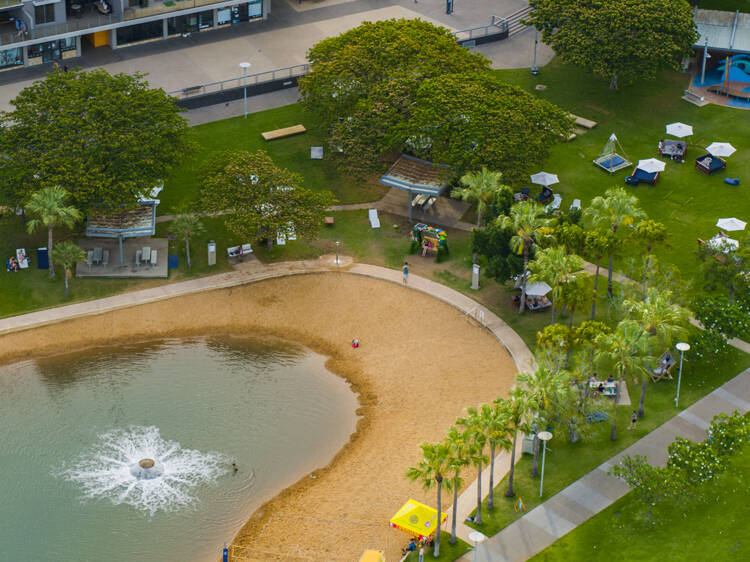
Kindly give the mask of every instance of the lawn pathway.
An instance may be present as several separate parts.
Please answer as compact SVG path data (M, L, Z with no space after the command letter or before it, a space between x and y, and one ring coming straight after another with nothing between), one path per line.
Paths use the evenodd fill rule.
M678 435L698 442L704 440L712 418L722 412L729 414L736 410L746 414L750 409L750 368L746 370L672 418L636 442L558 493L478 546L476 554L476 562L526 561L629 492L629 488L625 482L607 474L625 455L646 455L651 463L662 466L666 463L668 446ZM471 562L474 558L472 552L459 559L464 562Z

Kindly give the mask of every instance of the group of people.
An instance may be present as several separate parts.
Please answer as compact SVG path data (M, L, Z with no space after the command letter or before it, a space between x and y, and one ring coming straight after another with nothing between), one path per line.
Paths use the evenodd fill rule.
M421 539L417 544L416 538L411 538L409 542L402 550L402 556L407 554L407 553L416 551L419 546L419 553L421 558L424 554L425 549L433 547L434 540L431 536L425 539Z
M11 256L6 262L6 271L9 272L15 272L20 271L20 266L18 260L15 256Z

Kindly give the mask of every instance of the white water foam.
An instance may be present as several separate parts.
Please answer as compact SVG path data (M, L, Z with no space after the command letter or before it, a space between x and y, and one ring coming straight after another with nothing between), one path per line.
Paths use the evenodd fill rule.
M179 443L162 439L158 428L137 426L124 430L115 430L100 434L98 444L67 467L60 471L58 475L80 486L86 499L108 499L115 505L126 504L152 516L159 511L175 511L193 503L196 499L192 494L194 488L200 484L211 483L229 470L230 459L218 453L205 453L195 450L181 448ZM138 463L144 459L154 459L159 472L157 476L139 477Z

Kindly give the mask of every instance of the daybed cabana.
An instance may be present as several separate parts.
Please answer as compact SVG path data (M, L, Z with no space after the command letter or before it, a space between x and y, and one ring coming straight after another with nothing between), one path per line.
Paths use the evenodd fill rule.
M683 162L687 152L687 142L679 140L666 139L659 142L658 147L659 155L670 158L674 161Z
M721 169L726 168L726 161L719 157L707 153L695 159L695 168L708 175Z
M427 196L426 204L432 205L435 198L440 196L448 186L450 175L450 166L425 161L409 155L402 154L389 170L379 180L382 184L409 192L409 220L412 220L413 198L415 194Z
M124 265L123 250L123 239L128 238L151 236L155 235L156 211L159 199L139 200L135 208L112 214L105 207L94 207L90 209L85 233L87 237L102 238L117 238L119 244L120 264Z
M655 172L649 173L637 167L635 167L631 175L625 178L625 182L629 185L637 185L642 182L647 183L654 185L658 180L661 172Z
M631 165L615 134L611 133L607 143L598 157L592 162L609 173L613 173Z

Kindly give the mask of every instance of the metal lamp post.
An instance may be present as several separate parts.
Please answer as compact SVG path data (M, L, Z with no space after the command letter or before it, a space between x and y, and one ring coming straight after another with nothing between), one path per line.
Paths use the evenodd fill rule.
M247 86L246 84L247 70L252 64L248 62L242 62L238 65L243 69L243 89L244 93L243 97L244 105L244 118L247 119Z
M543 441L543 452L542 465L540 487L540 498L542 497L543 491L543 485L545 465L546 449L546 443L553 437L552 433L547 431L543 431L538 433L538 438Z
M702 63L701 78L701 86L705 85L705 77L706 63L708 58L711 58L710 54L708 54L707 50L708 42L708 38L706 35L703 53Z
M680 392L681 378L683 363L684 352L689 351L690 349L690 345L684 342L680 342L675 345L676 349L680 351L680 362L678 375L678 379L677 390L675 400L675 406L678 407L679 395Z
M340 245L339 241L336 241L336 260L335 262L337 267L339 264L339 245Z
M473 561L476 562L477 560L477 548L478 544L484 541L487 537L479 531L473 531L469 534L469 538L474 544L474 548Z
M537 55L538 34L538 30L535 28L534 46L533 55L533 62L531 70L531 74L534 76L538 75L539 71L536 63Z

